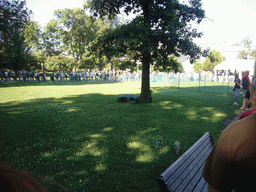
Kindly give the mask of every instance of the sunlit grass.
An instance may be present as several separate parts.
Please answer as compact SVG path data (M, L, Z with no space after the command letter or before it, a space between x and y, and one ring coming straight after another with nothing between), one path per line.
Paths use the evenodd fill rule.
M72 191L159 191L156 179L169 165L177 159L174 142L178 140L181 144L181 153L183 153L207 131L211 132L215 141L219 136L222 129L222 121L233 116L239 107L232 105L233 95L231 87L228 95L226 84L209 82L199 88L198 82L180 83L179 88L177 83L151 83L151 89L153 93L153 102L149 104L129 104L117 102L118 97L127 94L139 95L141 83L133 82L120 83L78 82L53 82L42 83L0 82L1 144L0 160L10 162L23 169L43 174L61 184ZM237 101L241 103L242 97Z

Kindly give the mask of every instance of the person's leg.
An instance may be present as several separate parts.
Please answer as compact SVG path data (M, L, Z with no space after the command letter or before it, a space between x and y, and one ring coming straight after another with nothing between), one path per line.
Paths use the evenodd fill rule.
M236 87L235 91L234 100L234 104L237 105L238 105L237 102L238 96L239 98L240 89L237 89Z

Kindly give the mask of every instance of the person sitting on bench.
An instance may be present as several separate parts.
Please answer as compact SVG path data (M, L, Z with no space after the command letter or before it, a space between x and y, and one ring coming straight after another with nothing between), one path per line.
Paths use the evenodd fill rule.
M256 141L256 113L255 113L245 118L232 123L224 130L206 161L203 172L203 176L205 180L209 185L208 187L208 191L231 191L235 189L236 192L243 191L254 191L256 188ZM250 96L255 99L252 100L252 106L256 105L255 104L256 98L256 90ZM256 82L255 80L251 86L256 86Z

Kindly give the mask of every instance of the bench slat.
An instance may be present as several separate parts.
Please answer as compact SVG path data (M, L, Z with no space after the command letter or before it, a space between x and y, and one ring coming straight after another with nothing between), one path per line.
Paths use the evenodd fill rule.
M203 192L208 192L208 184L207 182L202 191Z
M207 132L190 148L177 160L168 168L162 173L158 179L158 181L161 191L192 191L196 187L195 185L199 184L198 188L207 189L207 184L202 177L203 166L208 156L212 150L213 144L211 136L209 132Z
M175 182L177 178L181 179L182 181L187 175L188 174L183 174L184 171L188 173L193 168L194 164L193 163L191 167L189 170L189 166L192 162L192 161L196 159L198 161L199 161L198 157L203 150L208 146L208 148L210 148L212 147L211 140L209 137L208 139L204 141L194 153L189 156L190 157L185 159L181 159L182 161L182 166L178 167L179 168L175 167L171 166L169 170L169 167L168 170L168 175L170 175L169 178L165 177L166 178L165 181L166 181L168 186ZM179 160L180 159L176 160L179 161ZM172 167L174 168L172 169L171 169Z
M183 181L183 183L187 182L187 180L191 179L187 176L193 177L195 175L195 171L199 170L194 168L196 167L196 164L199 168L204 162L204 158L201 162L201 164L198 164L199 161L202 160L204 154L207 150L211 149L211 143L209 143L208 146L206 146L200 154L196 154L196 155L192 162L190 164L190 161L185 162L184 166L183 166L177 171L176 172L171 178L166 181L167 186L169 186L171 185L173 189L176 189ZM176 180L172 183L175 178L176 176Z
M186 172L183 173L184 176L186 176L186 178L182 180L181 181L179 176L178 181L179 179L181 184L179 187L177 191L180 191L181 188L183 192L183 190L188 184L190 187L190 188L194 188L194 187L198 182L202 176L202 171L200 172L197 171L201 169L199 168L202 168L205 162L205 161L211 152L213 147L208 145L200 154L197 159L195 159L193 163L187 169L186 167ZM175 187L174 189L176 189L176 188L175 183L171 186ZM191 170L190 172L188 171L187 170Z
M162 176L164 180L166 180L170 177L171 177L173 173L174 173L176 169L180 169L179 168L190 156L192 154L199 148L204 141L209 139L210 135L210 133L208 132L203 136L190 148L176 161L166 170L161 174L161 178ZM169 171L172 170L172 172Z
M199 192L203 191L205 186L206 186L207 182L205 181L203 177L201 177L201 178L196 187L196 189L195 187L193 191L198 192Z
M196 188L196 187L198 183L201 179L202 178L204 177L202 176L204 164L203 164L200 169L199 168L198 174L196 174L194 178L190 181L188 185L185 189L184 191L189 191L187 192L195 191L194 188Z

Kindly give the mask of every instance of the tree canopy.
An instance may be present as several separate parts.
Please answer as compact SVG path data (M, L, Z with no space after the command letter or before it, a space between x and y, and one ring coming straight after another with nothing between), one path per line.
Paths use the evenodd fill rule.
M30 47L26 44L23 30L29 20L29 13L25 5L25 1L4 1L0 3L0 68L6 68L10 69L17 70L24 68L27 68L26 64L31 60L30 53Z
M225 56L222 56L221 52L214 50L210 51L210 52L206 58L203 63L201 63L197 60L194 65L193 68L194 72L207 71L212 71L215 67L217 65L226 60Z
M252 49L252 41L251 39L247 37L248 38L244 38L242 42L243 43L245 48L247 49L245 50L243 50L239 51L238 56L238 58L243 59L252 59L254 58L255 60L256 56L256 50L254 49Z
M72 58L67 57L62 55L56 55L58 56L54 56L48 57L45 63L45 68L49 71L72 71L75 65L75 60Z
M91 48L91 50L98 53L98 56L111 54L119 57L126 56L130 56L140 60L142 63L142 83L140 99L141 102L151 102L150 83L149 74L150 64L154 64L160 66L164 63L161 61L168 61L168 56L178 56L181 54L190 56L191 63L200 57L201 51L200 47L193 42L193 38L198 38L202 36L196 29L192 28L191 22L196 22L198 25L205 17L205 13L202 7L201 0L190 0L186 3L181 4L178 0L125 0L121 1L117 0L88 0L84 7L89 9L93 12L94 16L98 16L102 17L106 15L112 18L123 10L127 15L132 14L137 14L136 18L129 23L118 27L112 30L106 30L104 34L95 39L94 43ZM173 63L169 62L170 66Z

